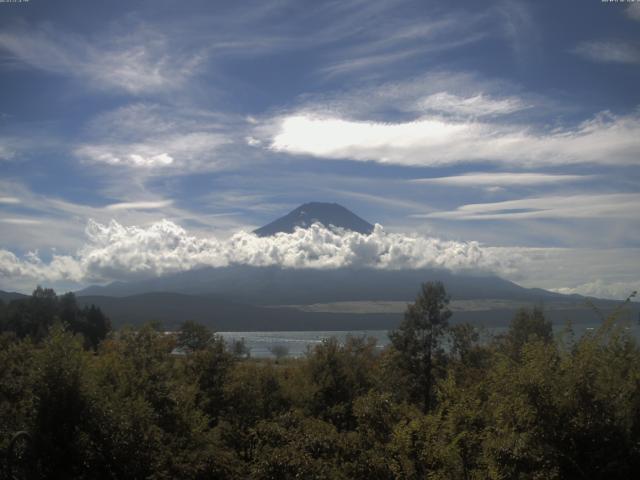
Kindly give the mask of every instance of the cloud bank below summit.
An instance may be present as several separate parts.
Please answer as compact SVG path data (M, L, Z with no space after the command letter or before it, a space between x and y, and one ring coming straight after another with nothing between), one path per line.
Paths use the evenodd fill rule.
M86 228L87 242L75 255L55 255L46 263L35 251L21 258L6 250L0 250L0 278L20 279L45 282L62 281L76 282L122 280L155 277L205 266L222 267L237 264L256 266L280 266L284 268L313 268L326 269L346 267L365 267L389 269L426 268L443 268L455 271L466 270L503 273L513 270L516 259L486 250L476 242L445 241L436 238L387 232L378 224L370 235L337 229L331 229L316 223L307 229L299 229L290 234L281 233L271 237L258 237L252 233L240 232L227 239L201 238L191 235L184 228L166 219L146 227L124 226L113 219L109 224L101 224L90 220Z
M349 268L406 269L434 268L464 273L492 273L528 287L539 287L564 293L576 293L603 298L624 299L631 291L639 289L636 271L627 259L640 256L640 249L605 250L501 246L487 246L474 241L466 242L445 240L422 235L386 232L378 223L370 235L325 227L319 224L287 234L281 233L271 237L258 237L252 233L241 231L228 238L197 237L172 221L164 220L145 226L125 226L113 220L106 224L90 220L85 229L86 243L72 255L54 254L46 260L36 251L20 257L8 250L0 249L0 289L28 292L38 283L70 289L83 287L90 283L102 283L150 278L205 267L222 267L238 265L326 269ZM556 272L552 280L547 273L551 270Z

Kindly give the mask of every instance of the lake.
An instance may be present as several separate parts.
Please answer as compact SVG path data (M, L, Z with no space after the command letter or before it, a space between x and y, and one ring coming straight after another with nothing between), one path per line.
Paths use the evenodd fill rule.
M354 331L276 331L254 332L216 332L228 342L238 341L244 339L252 357L261 358L272 358L271 349L276 346L282 346L288 349L288 357L299 357L304 355L308 348L312 348L323 341L335 336L341 344L348 336L369 337L375 338L379 348L383 348L389 344L388 330L356 330ZM598 327L598 323L581 323L573 325L574 335L578 337ZM487 339L506 331L508 327L481 328L481 338ZM627 327L635 338L640 340L640 325L636 322L628 322ZM564 329L564 325L554 325L554 331L557 335Z

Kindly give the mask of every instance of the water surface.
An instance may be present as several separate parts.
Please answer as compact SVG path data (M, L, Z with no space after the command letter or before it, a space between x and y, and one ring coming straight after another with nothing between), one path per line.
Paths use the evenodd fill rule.
M378 347L383 348L389 344L388 330L355 330L353 331L282 331L250 332L216 332L228 342L238 341L244 339L252 357L261 358L268 358L273 357L271 349L276 346L281 346L285 347L290 357L301 357L311 348L332 337L337 338L340 343L344 343L347 336L366 337L374 338ZM586 323L574 324L572 328L576 339L587 332L597 328L600 324L595 323ZM481 338L487 339L506 331L507 327L480 328ZM630 332L635 338L640 340L640 326L637 322L633 323L627 321L626 325ZM565 329L565 325L554 325L554 332L558 335Z

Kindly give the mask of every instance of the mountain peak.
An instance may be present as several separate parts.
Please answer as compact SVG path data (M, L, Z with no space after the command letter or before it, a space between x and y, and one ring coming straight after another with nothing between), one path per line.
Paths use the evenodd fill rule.
M338 203L311 202L301 205L284 216L254 231L255 234L262 237L274 235L281 232L286 233L291 233L297 228L308 228L314 223L318 222L328 227L329 225L365 234L373 232L374 226Z

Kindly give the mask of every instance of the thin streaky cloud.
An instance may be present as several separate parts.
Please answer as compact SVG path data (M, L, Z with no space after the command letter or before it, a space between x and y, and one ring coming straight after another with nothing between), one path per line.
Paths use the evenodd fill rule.
M332 17L348 21L346 28L340 28L332 38L336 41L342 35L341 48L335 49L326 55L326 62L317 70L322 76L329 77L358 73L370 76L381 76L389 73L384 67L411 60L413 62L439 53L456 49L481 41L487 37L489 30L497 28L490 15L459 11L454 11L447 13L438 13L433 9L428 19L412 17L398 18L397 9L402 6L391 2L370 2L378 4L371 7L355 9L365 11L360 13L353 11L343 15ZM366 10L373 10L374 14L369 14ZM353 25L360 25L354 30Z
M304 102L289 111L290 115L302 113L319 117L338 117L348 119L371 120L388 120L390 114L399 114L402 118L410 115L417 119L429 113L450 117L496 117L502 115L524 112L531 121L532 114L550 110L557 113L558 107L547 98L521 91L518 86L507 81L487 78L471 72L443 70L430 70L429 72L395 81L378 82L344 90L305 95ZM252 125L264 124L268 117L260 119L254 115Z
M6 145L0 144L0 161L6 161L10 160L14 157L15 153L13 150Z
M165 136L154 136L143 138L136 142L128 143L90 143L77 146L73 152L79 159L92 163L147 169L165 168L179 169L185 173L195 169L206 169L213 170L221 167L222 160L216 155L220 147L230 143L230 139L221 134L213 132L194 132Z
M241 139L234 138L241 134L238 122L242 123L239 117L201 109L154 104L134 103L95 116L91 121L87 130L86 138L73 149L73 154L83 162L133 168L139 171L167 171L189 173L195 170L214 170L222 168L226 160L220 153L220 148Z
M320 73L328 77L339 75L350 74L363 70L376 69L378 72L385 71L380 68L419 56L425 56L444 51L462 47L469 44L480 40L484 38L484 34L474 34L466 37L444 42L440 42L430 46L426 46L422 45L414 47L413 46L404 48L397 51L382 53L373 52L369 54L360 54L351 58L346 58L337 62L321 68Z
M159 209L167 207L173 204L173 200L163 200L159 201L148 201L128 202L124 202L107 205L104 209L112 211L123 210L142 210Z
M389 207L401 209L407 209L411 211L424 211L428 206L423 203L404 199L386 197L378 194L375 195L362 192L332 189L326 189L325 191L339 197L353 198L371 203L383 205Z
M0 204L16 204L20 203L20 199L16 197L0 196Z
M437 184L459 186L502 186L525 185L539 185L586 181L596 178L594 175L575 175L553 174L501 172L499 173L469 173L455 176L424 178L410 179L409 183L430 184Z
M0 218L0 222L15 225L39 225L43 223L41 220L30 219L28 218Z
M504 115L530 108L530 105L525 104L522 100L516 97L496 98L486 95L480 94L468 97L463 97L446 92L439 92L430 95L418 102L418 107L425 110L457 115L474 116L489 116Z
M584 58L595 62L606 63L640 64L640 46L621 41L605 40L584 42L576 46L572 52Z
M534 59L539 53L540 34L539 21L533 14L529 4L519 0L501 0L496 3L492 9L492 13L501 20L499 24L501 28L502 34L507 41L514 54L515 61L522 66L525 59L530 60Z
M321 73L328 77L353 73L357 71L377 67L377 68L395 63L396 62L410 58L423 53L422 49L418 48L414 48L397 52L381 54L374 54L364 57L362 56L345 60L339 62L322 68Z
M129 31L116 38L110 38L102 44L92 42L87 38L56 30L50 26L37 25L27 29L8 30L0 34L0 48L12 55L16 62L53 73L91 80L87 85L120 90L133 94L174 89L184 84L187 79L192 76L203 61L202 53L183 55L170 51L170 41L160 32L141 26L133 33Z
M622 218L634 220L638 218L638 205L640 205L640 194L630 193L620 194L580 195L537 197L489 203L471 204L463 205L452 211L436 212L412 215L417 218L447 219L454 220L517 220L539 218L567 218L578 219L601 218Z
M631 19L635 20L640 21L640 3L636 2L629 5L626 9L626 15Z

